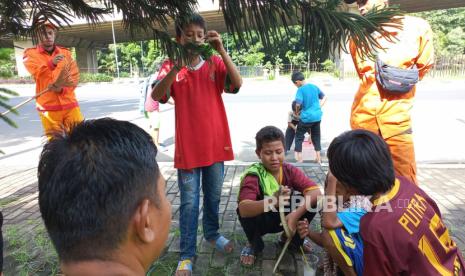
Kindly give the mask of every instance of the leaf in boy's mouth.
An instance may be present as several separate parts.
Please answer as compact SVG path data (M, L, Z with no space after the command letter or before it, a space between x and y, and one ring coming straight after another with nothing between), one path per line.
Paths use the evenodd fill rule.
M184 47L189 54L197 55L201 55L204 59L208 59L214 54L214 50L210 44L206 43L201 44L187 43Z

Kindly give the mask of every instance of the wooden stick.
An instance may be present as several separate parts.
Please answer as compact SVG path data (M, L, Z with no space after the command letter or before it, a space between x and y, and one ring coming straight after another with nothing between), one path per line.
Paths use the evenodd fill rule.
M71 64L76 62L73 60L67 60L65 64L58 75L56 81L52 84L55 86L61 87L70 86L77 86L76 82L72 80L72 76L70 74L70 70ZM1 114L3 116L19 108L33 100L36 99L45 93L49 91L49 88L47 87L34 96L22 102Z
M287 223L283 204L282 204L278 201L279 214L281 223L284 229L285 234L287 238L284 246L273 269L273 273L276 273L276 271L292 239L292 234ZM279 192L281 195L282 186L283 172L282 165L281 163L279 174L279 183L280 187L279 188Z
M49 91L49 90L48 86L47 88L43 90L36 95L24 101L9 109L1 114L2 116L6 115L12 111L17 109L28 103L33 100L36 99L43 94Z

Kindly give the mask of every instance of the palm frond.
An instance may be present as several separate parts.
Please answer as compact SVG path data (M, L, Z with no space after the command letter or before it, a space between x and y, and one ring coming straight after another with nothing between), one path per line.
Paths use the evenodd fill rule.
M307 51L310 56L317 56L340 48L347 51L346 46L349 39L353 39L358 46L358 50L361 55L371 57L376 48L381 47L371 35L375 31L389 38L390 34L382 29L386 27L393 27L400 28L400 17L395 17L403 14L396 8L388 8L372 11L365 16L337 10L342 0L329 0L325 1L313 0L306 1L296 0L281 1L277 0L264 1L260 0L220 0L220 4L228 30L233 33L234 39L243 45L247 45L245 36L250 36L252 30L256 30L260 37L265 49L269 51L273 49L273 44L283 38L281 30L288 34L290 25L301 25Z
M13 107L6 103L8 101L8 97L3 96L5 95L12 96L17 96L18 94L16 92L6 88L2 87L0 87L0 107L4 108L4 109L8 110L12 108ZM0 119L4 121L11 126L16 128L17 126L11 119L6 116L5 116L0 113ZM15 110L12 110L11 112L17 115L19 113Z
M386 36L390 35L381 28L388 26L395 26L396 22L392 20L393 16L399 15L400 11L394 8L373 11L365 17L355 14L338 11L341 0L218 0L228 31L240 45L247 46L247 38L251 38L253 31L257 32L264 47L268 52L273 52L273 44L285 38L289 31L289 26L300 25L310 56L317 56L324 52L339 48L345 49L347 40L352 38L358 46L361 54L369 56L379 46L370 34L374 31ZM74 17L82 17L92 24L103 21L103 15L118 13L122 14L124 28L133 35L139 32L151 32L166 54L172 58L182 57L184 51L168 34L168 24L176 19L187 20L196 9L198 0L98 0L90 2L83 0L3 0L0 4L0 36L7 33L15 35L31 35L37 37L37 31L36 26L29 23L46 19L59 26L68 25Z

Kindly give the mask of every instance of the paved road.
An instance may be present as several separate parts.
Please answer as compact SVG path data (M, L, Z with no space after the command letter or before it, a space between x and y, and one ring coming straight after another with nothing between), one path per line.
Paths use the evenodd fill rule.
M421 163L465 163L465 85L465 81L442 81L426 80L419 85L415 106L412 112L417 160ZM285 130L287 114L296 89L285 77L275 81L245 80L242 90L238 95L224 95L228 116L237 161L254 161L254 134L264 125L275 125ZM85 85L79 88L77 93L85 118L111 117L132 121L145 128L146 122L138 112L138 93L136 84L111 84ZM43 140L41 124L32 103L20 110L21 115L12 117L19 125L18 129L11 128L0 122L0 148L7 154L0 157L0 165L36 165ZM354 81L339 81L321 77L312 79L328 96L328 101L325 107L322 125L322 145L324 151L335 136L349 128L349 118L351 103L358 84ZM168 151L161 153L159 157L161 161L171 161L174 151L173 139L174 135L174 115L173 106L162 105L161 141L167 145ZM10 87L19 92L20 96L12 99L10 103L15 104L25 99L33 94L33 86L28 85Z

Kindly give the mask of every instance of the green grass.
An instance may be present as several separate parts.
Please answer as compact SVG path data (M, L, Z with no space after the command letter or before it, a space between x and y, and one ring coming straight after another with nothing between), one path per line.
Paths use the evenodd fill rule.
M19 199L15 197L8 197L6 198L1 198L0 201L0 208L4 208L11 203L12 203Z
M17 225L8 227L5 232L5 239L8 245L7 249L14 262L14 263L11 267L17 270L12 272L12 275L36 275L40 274L51 275L56 275L58 272L58 258L55 250L43 225L37 220L28 220L25 225ZM28 232L21 231L29 225L38 225L32 230Z

